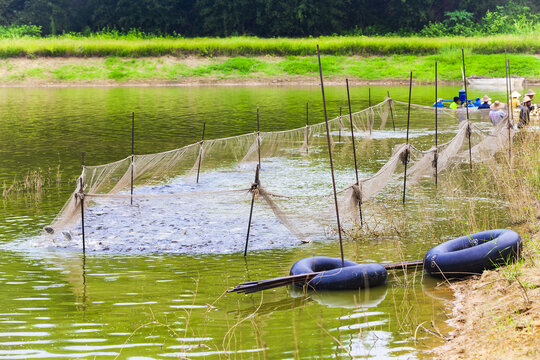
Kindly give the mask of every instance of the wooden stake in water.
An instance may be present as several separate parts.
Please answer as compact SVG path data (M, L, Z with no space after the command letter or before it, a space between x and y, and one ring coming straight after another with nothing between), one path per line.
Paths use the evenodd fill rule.
M438 176L438 90L437 85L438 87L437 76L437 61L435 61L435 156L434 160L435 170L435 184L437 188Z
M464 50L462 47L462 54L463 72L463 76L464 88L466 97L465 101L466 115L468 130L467 128L468 136L469 157L470 159L470 170L472 170L472 160L471 139L471 130L469 116L468 103L467 99L468 95L467 90L467 85L466 74L465 65Z
M359 186L359 181L357 164L357 160L355 148L354 126L353 125L351 105L350 97L349 84L348 79L346 79L346 84L348 100L349 114L350 120L351 134L353 151L354 163L355 167L356 185ZM363 226L362 207L362 199L360 198L358 204L359 206L359 214L360 218L361 226ZM360 193L360 197L361 197L361 191Z
M390 111L393 127L394 133L395 131L395 127L394 116L392 106L392 104L388 105L390 106ZM393 101L390 97L389 92L388 90L387 93L388 98L390 98L390 101Z
M370 138L372 135L372 119L371 98L371 90L372 89L368 88L368 106L370 110L368 115L369 121Z
M245 245L244 256L245 257L247 256L247 252L249 239L251 223L255 197L256 196L256 192L259 186L259 175L260 167L258 164L256 168L255 180L251 188L252 196L248 226Z
M305 135L306 149L306 153L309 153L309 105L310 104L306 103L306 130Z
M205 122L203 122L203 126L202 137L200 148L199 157L197 174L196 183L198 183L199 179L200 170L202 158L203 152L204 139L205 131Z
M407 121L406 140L406 154L404 166L405 166L404 171L404 177L403 198L403 204L405 204L406 188L407 168L409 157L409 153L408 142L409 136L410 114L411 98L412 88L412 72L410 72L410 83L409 90L408 111Z
M132 112L132 137L131 160L131 197L130 195L131 202L131 206L133 203L133 192L134 172L134 123L134 112Z
M340 221L338 204L336 187L334 173L330 137L330 133L326 109L324 88L321 62L319 49L319 45L317 43L317 51L319 67L321 86L323 105L327 135L328 148L332 179L334 198L336 214L340 246L340 250L342 263L342 267L344 267L344 260L342 240L341 227Z
M87 305L87 287L86 266L86 258L84 250L84 246L83 248L82 265L82 281L83 287L82 292L82 296L83 310L86 311Z
M79 198L81 205L81 220L82 240L82 245L83 253L85 253L85 235L84 214L84 187L82 175L81 174L80 181L80 185ZM86 153L82 152L82 162L83 174L84 172L84 158L85 154Z
M342 116L342 107L340 106L339 123L338 127L339 125L338 132L339 130L338 137L338 142L341 142L341 128L342 122L341 124Z
M259 106L257 103L257 132L258 150L258 165L260 169L261 163L261 157L260 138L260 129L259 110Z

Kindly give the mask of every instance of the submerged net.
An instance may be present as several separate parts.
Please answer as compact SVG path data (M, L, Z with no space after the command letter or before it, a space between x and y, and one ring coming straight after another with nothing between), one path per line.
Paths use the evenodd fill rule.
M287 131L257 132L221 139L207 140L162 153L131 156L113 163L96 166L85 166L73 194L50 226L46 230L56 244L68 246L74 236L80 236L81 200L84 196L86 233L97 249L155 251L234 252L243 250L251 201L255 200L252 234L263 240L250 245L250 249L292 245L331 236L336 230L329 170L326 124L322 122ZM495 152L508 146L514 133L507 119L493 129L490 123L461 121L462 111L411 105L410 119L424 128L432 128L435 109L443 126L439 134L440 144L431 147L433 137L426 135L426 130L412 132L410 143L400 142L404 134L391 131L397 121L403 124L408 115L408 105L388 98L373 107L329 120L330 146L333 153L338 187L338 203L341 220L346 228L358 225L361 204L384 193L390 183L401 179L407 162L407 182L415 183L469 159L468 142L470 137L472 161L479 161L492 157ZM375 160L362 170L357 184L355 180L351 126L355 133L356 151L361 152L363 161L376 157L382 151L391 155L383 161ZM253 179L259 159L262 163L260 178ZM483 113L471 111L469 118L484 119ZM380 140L380 145L374 147L374 139Z

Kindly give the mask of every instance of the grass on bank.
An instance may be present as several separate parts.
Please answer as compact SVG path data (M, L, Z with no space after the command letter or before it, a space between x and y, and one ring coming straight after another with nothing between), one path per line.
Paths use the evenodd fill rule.
M98 81L109 80L123 82L133 80L153 80L174 81L186 78L262 78L286 76L318 76L318 64L316 56L300 57L296 56L280 57L244 57L201 59L186 59L169 57L153 58L138 58L126 59L117 57L82 59L64 59L57 61L46 59L37 59L31 62L9 59L0 62L0 81L8 82L29 81ZM403 55L361 57L357 56L351 57L325 55L322 60L324 75L330 77L347 77L366 80L405 80L408 76L409 71L413 71L413 77L418 81L432 82L434 75L434 62L438 61L438 76L440 80L453 81L461 81L461 50L448 50L438 54L425 56ZM505 77L504 54L481 55L469 53L466 57L468 74L495 77ZM532 78L540 78L540 57L514 54L509 56L513 76Z
M431 55L450 49L467 49L476 54L489 54L502 53L505 49L512 53L521 53L536 54L540 52L540 37L538 33L531 33L526 35L501 35L495 36L426 38L422 37L386 37L342 36L311 38L272 38L268 39L253 37L201 38L105 39L66 36L62 37L3 39L0 43L0 58L21 57L107 57L111 56L126 57L147 57L171 55L176 56L188 55L205 56L244 56L265 55L286 56L290 55L301 56L315 55L317 43L322 54L329 55L391 55L398 54Z

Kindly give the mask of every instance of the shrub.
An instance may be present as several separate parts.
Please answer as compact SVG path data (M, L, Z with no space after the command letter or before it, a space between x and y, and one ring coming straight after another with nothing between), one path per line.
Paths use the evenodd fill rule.
M27 37L41 37L42 31L42 27L33 25L11 25L9 26L0 26L0 39L13 39Z

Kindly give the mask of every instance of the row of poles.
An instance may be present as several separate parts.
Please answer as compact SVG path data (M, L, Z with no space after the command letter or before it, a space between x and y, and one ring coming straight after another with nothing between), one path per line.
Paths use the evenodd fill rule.
M319 68L322 96L327 136L330 166L331 171L335 208L338 231L342 267L344 267L344 258L342 236L342 231L340 222L339 209L337 197L330 140L330 134L326 109L324 87L320 54L318 44L317 47L317 52ZM409 145L410 114L412 90L412 70L409 79L409 89L407 121L405 159L404 164L403 204L405 204L406 192L407 167L410 155ZM354 139L354 132L353 128L348 79L346 79L347 92L348 98L350 121L351 119L351 131L353 150L353 155L355 164L356 186L359 186L357 162ZM435 105L435 153L434 157L435 173L435 183L437 186L438 154L438 107ZM472 160L471 135L470 121L467 100L465 104L466 110L468 140L469 160L470 171L472 169ZM464 50L462 48L463 78L465 93L467 95L467 88L465 62ZM436 105L438 99L437 76L437 62L435 62L435 103ZM362 208L361 206L362 200L360 196L359 203L360 218L362 224ZM508 69L509 65L506 59L506 50L505 53L505 65L507 72L507 83L508 81ZM394 130L395 132L395 127L392 109L391 105L390 108ZM369 90L369 108L371 108L371 95ZM509 142L511 138L509 129ZM371 122L370 124L370 136L371 134Z
M317 44L317 51L322 97L327 139L335 208L342 264L344 266L342 233L333 164L330 135L326 106L322 68L319 47ZM248 246L255 198L259 189L260 183L261 156L260 141L260 121L259 108L257 104L257 129L258 163L256 167L255 178L250 190L252 195L244 253L245 258L247 255ZM361 189L360 188L352 113L348 78L346 84L353 153L356 181L355 185L359 194L358 199L360 225L363 226ZM410 116L412 89L412 70L409 77L409 89L407 119L405 158L404 165L403 196L403 204L405 204L406 192L407 167L410 159L409 142ZM134 165L135 115L132 111L131 158L130 175L131 179L130 190L130 204L133 205L134 177ZM84 199L85 198L83 176L80 177L79 191L75 196L80 200L81 212L82 242L83 253L85 253ZM435 184L437 187L438 177L438 107L435 105L435 152L434 156L435 178ZM510 71L510 64L505 50L506 89L510 120L513 116L509 96L511 92ZM471 132L468 107L465 103L466 111L469 157L470 170L472 170ZM204 121L198 159L196 182L199 181L206 124ZM309 130L309 103L306 103L306 152L309 152L308 142ZM463 78L465 93L467 95L467 87L464 50L462 48ZM437 63L435 61L435 103L437 103L438 95L438 86ZM509 151L509 157L511 157L511 122L509 121L508 131ZM392 105L390 111L393 129L395 133L395 122ZM368 92L368 105L371 110L371 88ZM82 152L82 167L85 168L85 153ZM369 119L370 136L372 130L371 115ZM387 92L388 99L390 99L389 90ZM340 121L342 110L340 106Z

